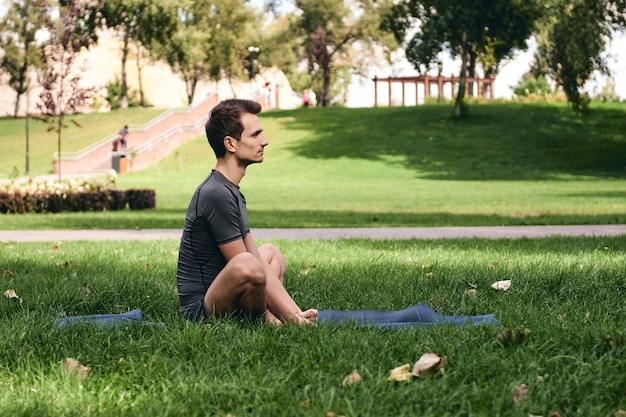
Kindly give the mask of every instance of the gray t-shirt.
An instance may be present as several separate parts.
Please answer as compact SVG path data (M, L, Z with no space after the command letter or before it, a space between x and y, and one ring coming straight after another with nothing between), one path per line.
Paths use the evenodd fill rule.
M217 275L226 266L226 261L219 248L220 245L239 239L243 239L249 232L249 225L245 198L241 193L238 186L231 182L218 171L213 170L209 176L199 185L194 194L188 207L185 223L180 243L177 273L177 287L181 310L196 304L203 299L207 290Z

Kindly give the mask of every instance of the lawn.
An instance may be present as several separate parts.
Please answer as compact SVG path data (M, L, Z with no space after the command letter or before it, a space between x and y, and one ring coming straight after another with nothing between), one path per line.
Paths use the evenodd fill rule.
M505 346L498 342L499 326L458 327L447 325L391 331L348 324L276 328L226 319L214 320L206 325L190 323L178 318L175 279L177 241L109 242L6 243L1 245L2 290L13 289L21 299L0 298L0 411L6 416L180 416L418 416L553 416L618 416L626 410L625 252L626 237L499 240L468 239L421 241L278 241L290 267L286 277L288 290L302 307L325 309L399 309L417 303L426 303L442 314L494 314L508 331L531 331L520 343ZM58 330L52 325L63 316L122 312L140 307L149 323L163 323L164 328L142 325L114 328L85 324ZM406 364L412 365L426 351L448 356L443 375L426 376L407 382L387 382L390 369ZM83 381L63 371L65 358L73 358L91 369ZM362 383L344 386L342 380L355 369L362 376ZM512 280L511 290L503 292L490 288L498 280ZM514 400L513 390L525 383L529 392L519 403Z
M582 119L563 104L535 104L491 103L472 106L470 119L452 120L448 106L428 105L410 108L347 109L337 108L274 111L261 114L269 143L263 164L250 167L240 186L247 199L252 227L336 227L583 224L626 223L626 104L593 104L594 112ZM144 170L120 176L116 182L121 188L141 187L157 189L157 210L145 212L92 213L51 215L4 216L0 220L1 229L100 228L180 228L191 193L214 165L214 157L204 137L187 143L164 160Z
M501 326L439 326L391 331L351 324L277 328L225 318L202 324L179 319L175 282L178 241L0 243L1 291L14 290L16 298L0 297L0 415L15 416L390 416L620 416L626 414L626 269L626 236L519 239L276 241L288 260L287 289L301 307L323 309L400 309L416 303L426 303L441 314L479 315L493 313L506 330L529 335L514 343L503 339ZM270 142L263 165L251 166L241 185L248 202L252 227L282 227L626 223L625 145L626 106L599 105L589 118L578 119L564 105L491 104L473 106L470 119L453 121L446 107L366 109L308 109L266 112L261 117ZM118 177L120 188L147 187L157 189L157 210L47 215L1 215L0 229L181 227L190 194L215 163L205 139L198 137L152 168ZM57 330L53 323L66 316L125 312L141 308L148 323L114 328L85 324ZM390 370L405 364L413 365L427 351L447 356L443 374L429 375L407 382L387 382ZM64 363L71 357L90 369L83 380L65 371ZM356 369L363 381L347 386L341 381ZM509 291L497 291L490 286L501 279L513 282ZM528 393L517 401L513 392L525 384Z

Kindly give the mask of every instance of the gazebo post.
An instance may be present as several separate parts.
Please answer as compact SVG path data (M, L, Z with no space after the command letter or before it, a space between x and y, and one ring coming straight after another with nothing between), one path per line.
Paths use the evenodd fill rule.
M378 107L378 101L377 99L378 95L377 86L378 82L378 78L379 77L375 76L373 82L374 80L374 107Z

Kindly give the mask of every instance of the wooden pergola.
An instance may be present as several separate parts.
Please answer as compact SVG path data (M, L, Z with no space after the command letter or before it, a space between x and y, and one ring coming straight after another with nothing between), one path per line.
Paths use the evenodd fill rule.
M378 82L388 83L389 105L392 103L392 89L391 87L393 83L398 83L402 84L402 106L405 106L405 98L406 84L415 84L415 89L416 105L419 97L418 89L421 84L424 89L424 98L431 98L431 88L433 85L437 86L437 94L440 99L445 85L449 84L454 97L454 88L459 82L459 77L449 76L450 77L422 75L424 76L391 77L383 78L374 77L374 106L378 108ZM484 87L488 87L488 92L490 100L494 98L494 85L495 77L491 74L488 78L472 77L467 77L465 83L465 95L469 96L470 92L468 86L473 83L476 87L478 93L484 96Z

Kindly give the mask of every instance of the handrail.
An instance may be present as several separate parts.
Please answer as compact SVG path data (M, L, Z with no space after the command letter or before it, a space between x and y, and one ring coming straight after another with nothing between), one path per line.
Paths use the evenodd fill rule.
M200 125L204 124L204 119L201 119L192 124L178 125L171 128L165 131L151 139L138 146L133 148L131 153L135 156L151 149L155 145L164 141L168 141L166 140L175 133L182 131L193 131L198 129Z
M159 123L174 113L190 113L196 108L212 98L217 93L209 93L204 100L186 107L187 108L170 109L157 116L145 124L141 124L129 125L129 132L146 131ZM81 159L98 148L109 143L119 135L115 133L107 136L78 151L72 152L61 152L60 157L58 152L53 153L55 160L64 160L64 161Z

